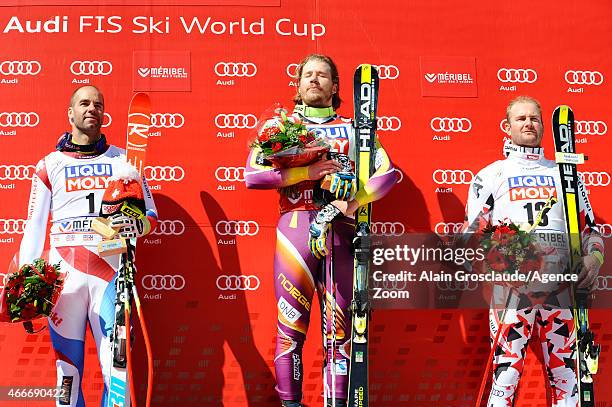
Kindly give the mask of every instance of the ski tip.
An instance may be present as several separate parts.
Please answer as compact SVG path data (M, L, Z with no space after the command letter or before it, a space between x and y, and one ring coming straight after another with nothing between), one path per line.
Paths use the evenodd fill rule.
M131 100L131 104L146 105L150 105L150 98L148 94L143 92L139 92L134 94Z

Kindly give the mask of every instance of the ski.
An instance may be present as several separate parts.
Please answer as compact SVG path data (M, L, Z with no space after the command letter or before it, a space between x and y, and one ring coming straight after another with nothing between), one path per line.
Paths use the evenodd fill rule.
M371 202L358 208L356 214L354 245L355 253L353 287L353 299L351 305L352 320L351 341L351 357L349 379L348 407L367 407L369 398L368 379L368 324L371 312L368 297L368 288L370 249L370 236ZM357 69L354 76L354 117L356 152L355 159L357 181L357 190L362 190L374 171L376 120L379 80L377 71L372 65L362 64Z
M122 260L116 281L115 318L110 337L112 359L108 403L108 407L124 407L130 405L128 395L131 391L129 381L129 370L131 363L130 350L130 320L132 293L134 293L138 313L141 317L140 305L134 282L135 268L133 260L134 245L127 239L128 251L122 254ZM134 166L142 177L148 141L148 135L151 119L150 97L144 93L136 93L130 103L128 114L126 152L127 161ZM144 333L146 329L143 324L144 320L140 318ZM152 378L152 373L149 367L149 382ZM146 339L148 355L150 350Z
M580 186L578 180L577 164L584 162L584 155L575 153L574 114L569 106L562 105L556 108L552 116L554 143L556 152L555 156L560 172L566 223L570 250L569 271L572 272L581 261L582 251L580 233L581 229L579 211L579 201ZM589 293L589 289L579 289L572 285L573 309L576 332L576 345L573 351L574 365L578 379L579 407L595 407L593 379L592 375L597 372L597 360L599 352L599 346L594 343L594 335L589 327L587 303Z

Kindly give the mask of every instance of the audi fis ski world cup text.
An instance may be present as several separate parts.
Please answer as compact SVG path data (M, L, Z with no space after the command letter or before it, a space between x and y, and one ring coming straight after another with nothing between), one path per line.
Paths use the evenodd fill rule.
M263 17L252 19L243 17L230 20L217 19L210 16L178 16L178 19L167 16L136 16L127 21L122 16L114 15L110 16L100 15L80 15L77 22L67 16L56 15L41 19L28 19L12 16L6 20L2 21L2 34L19 33L23 34L36 33L70 33L76 30L80 33L104 33L115 34L128 31L134 34L156 34L160 35L169 34L178 30L187 34L210 35L222 36L220 35L263 36L270 31L280 36L304 37L314 41L326 34L326 26L320 23L299 21L284 17L271 21ZM273 30L266 29L273 25Z

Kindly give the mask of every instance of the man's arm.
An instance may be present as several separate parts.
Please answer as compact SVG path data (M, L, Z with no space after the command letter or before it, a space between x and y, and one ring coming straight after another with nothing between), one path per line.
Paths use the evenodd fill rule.
M580 288L592 286L599 272L599 269L603 263L604 259L604 245L602 237L596 224L592 207L589 201L587 192L584 184L580 178L578 184L580 219L580 223L585 226L581 232L581 238L583 254L582 261L583 268L578 277L578 287Z
M31 263L42 254L46 237L46 230L51 204L52 191L48 177L44 159L42 159L37 165L35 174L33 175L28 207L28 215L23 237L21 242L19 256L19 266Z

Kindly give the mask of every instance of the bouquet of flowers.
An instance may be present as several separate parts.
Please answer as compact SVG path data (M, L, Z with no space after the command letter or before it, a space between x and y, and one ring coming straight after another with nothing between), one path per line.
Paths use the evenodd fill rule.
M5 279L0 298L0 321L7 322L24 322L50 315L52 309L62 291L66 273L59 272L60 264L50 265L44 259L38 258L31 264L23 265L18 271L8 274Z
M307 165L317 160L329 151L329 146L322 138L318 138L314 132L307 129L305 125L299 118L291 116L287 116L285 109L279 107L274 110L276 116L271 120L267 120L261 125L256 138L251 147L257 146L261 148L264 158L270 162L277 168L287 168Z
M486 253L485 264L489 270L502 273L515 273L517 269L520 274L526 274L530 271L540 270L542 263L542 257L541 252L537 244L535 235L522 229L518 225L506 220L497 225L486 226L482 231L482 236L480 243ZM526 284L526 282L512 282L511 285L518 286Z

